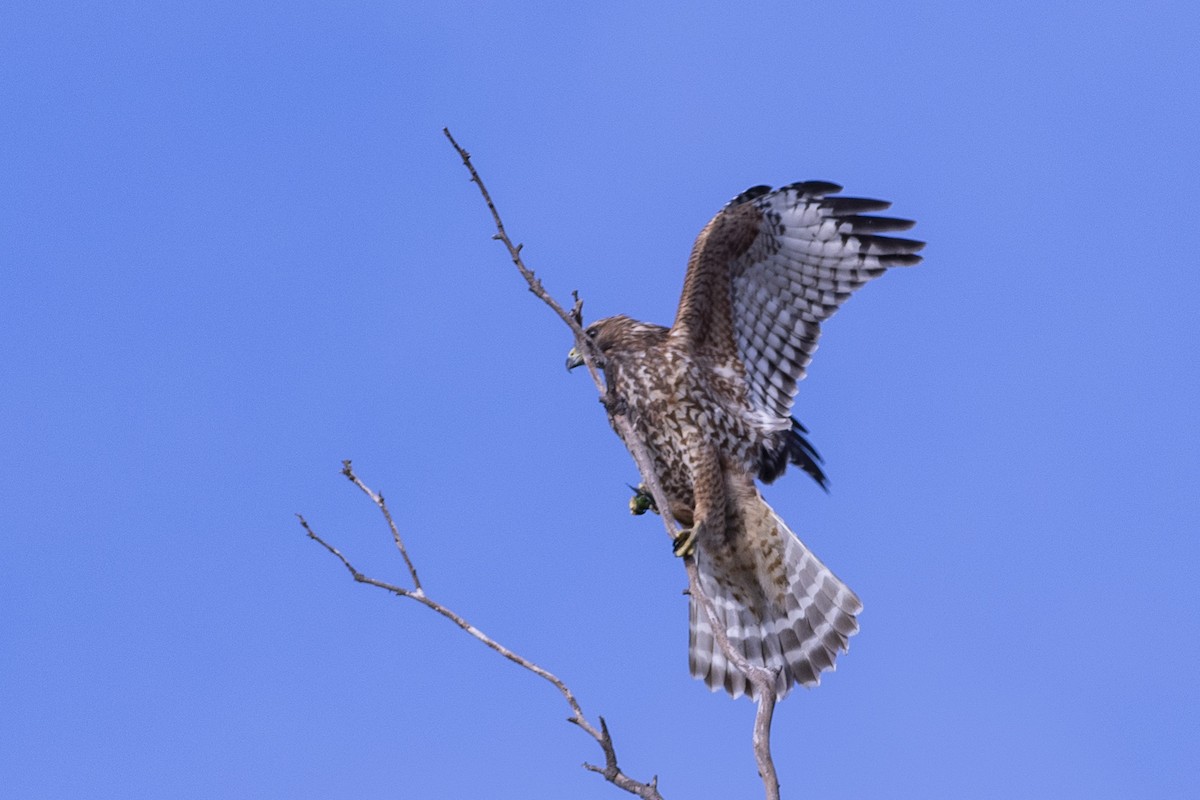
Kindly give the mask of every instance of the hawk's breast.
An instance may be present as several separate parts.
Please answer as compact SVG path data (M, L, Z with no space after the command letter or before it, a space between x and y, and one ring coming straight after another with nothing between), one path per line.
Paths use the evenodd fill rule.
M710 365L668 344L625 355L609 367L616 371L614 387L630 412L631 421L653 456L659 480L672 504L693 505L692 481L689 466L689 451L701 444L715 447L725 468L753 473L761 435L747 418L744 382L737 367L731 364Z

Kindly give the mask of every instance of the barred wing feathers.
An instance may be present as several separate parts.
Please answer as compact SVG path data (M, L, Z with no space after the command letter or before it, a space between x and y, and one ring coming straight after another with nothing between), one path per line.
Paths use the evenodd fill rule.
M735 198L703 229L694 246L672 335L687 337L696 348L724 360L735 353L744 370L751 406L771 418L787 419L800 381L817 347L821 323L833 315L855 290L892 267L919 264L923 242L880 234L908 230L913 221L867 214L889 208L890 202L834 195L842 188L832 183L810 180L774 190L766 186L753 187Z

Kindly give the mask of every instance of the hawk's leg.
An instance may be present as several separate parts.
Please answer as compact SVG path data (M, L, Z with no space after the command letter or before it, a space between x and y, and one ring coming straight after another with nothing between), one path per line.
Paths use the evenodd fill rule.
M715 534L720 536L724 530L726 507L723 475L718 455L710 445L704 444L690 448L689 465L693 487L694 504L691 527L683 530L673 543L673 550L676 556L686 557L694 554L697 543Z
M673 540L672 549L675 556L682 558L694 555L698 529L697 525L691 528L682 530L679 535Z

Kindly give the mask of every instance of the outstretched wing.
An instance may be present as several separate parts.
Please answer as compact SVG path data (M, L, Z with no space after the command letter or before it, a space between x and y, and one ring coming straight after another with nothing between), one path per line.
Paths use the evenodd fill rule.
M889 208L890 202L834 195L843 188L830 182L807 181L774 190L766 186L753 187L735 198L702 230L693 249L678 313L670 335L687 339L695 349L727 362L734 354L744 369L751 406L772 418L786 419L820 336L820 324L834 314L855 290L892 267L919 264L922 242L880 234L911 229L913 221L867 214Z

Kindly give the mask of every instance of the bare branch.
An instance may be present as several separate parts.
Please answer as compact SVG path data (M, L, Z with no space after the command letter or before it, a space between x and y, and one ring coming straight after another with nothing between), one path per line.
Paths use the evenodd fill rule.
M574 333L576 344L597 387L614 427L626 445L657 508L665 511L660 516L668 535L675 541L682 532L666 510L670 509L645 444L635 430L619 398L614 398L599 374L598 367L601 361L590 340L583 332L581 320L582 303L577 292L573 292L574 308L569 313L547 293L541 282L523 262L520 245L514 246L505 229L497 209L470 159L469 153L457 143L448 129L442 131L461 158L489 209L497 230L495 238L504 243L517 269L527 282L531 291L551 308ZM685 557L690 596L702 605L718 645L728 660L743 673L751 684L758 703L753 736L754 751L767 800L779 800L779 785L770 750L770 729L775 702L776 671L750 664L743 654L732 646L723 626L719 623L711 600L702 589L694 557Z
M395 545L405 562L414 586L414 594L419 595L424 594L419 578L394 521L382 496L374 492L361 481L352 470L351 460L343 460L342 474L346 477L370 498L381 511L387 522Z
M589 722L573 692L560 678L537 664L507 648L471 624L462 616L426 595L420 585L415 570L383 497L371 489L354 473L350 460L343 462L342 473L373 501L383 514L388 523L394 543L403 557L414 583L414 589L409 589L369 577L357 570L345 556L316 533L303 516L296 514L306 534L338 559L351 574L355 581L382 589L399 597L412 599L441 615L503 657L551 683L563 696L573 713L567 720L582 729L597 742L605 756L605 768L600 768L585 763L585 768L600 773L609 781L620 788L645 800L664 800L657 789L657 777L647 784L633 779L620 770L611 736L601 716L599 729Z
M584 358L586 366L603 398L606 393L606 386L599 372L600 357L584 332L581 321L582 302L576 292L572 292L575 302L571 312L566 311L545 289L540 280L524 263L520 253L524 245L514 245L507 233L497 209L487 189L471 161L469 153L457 143L448 128L443 128L443 132L460 157L470 174L470 181L476 184L492 216L497 232L493 237L505 245L515 266L526 281L530 291L550 307L573 332L577 347Z

